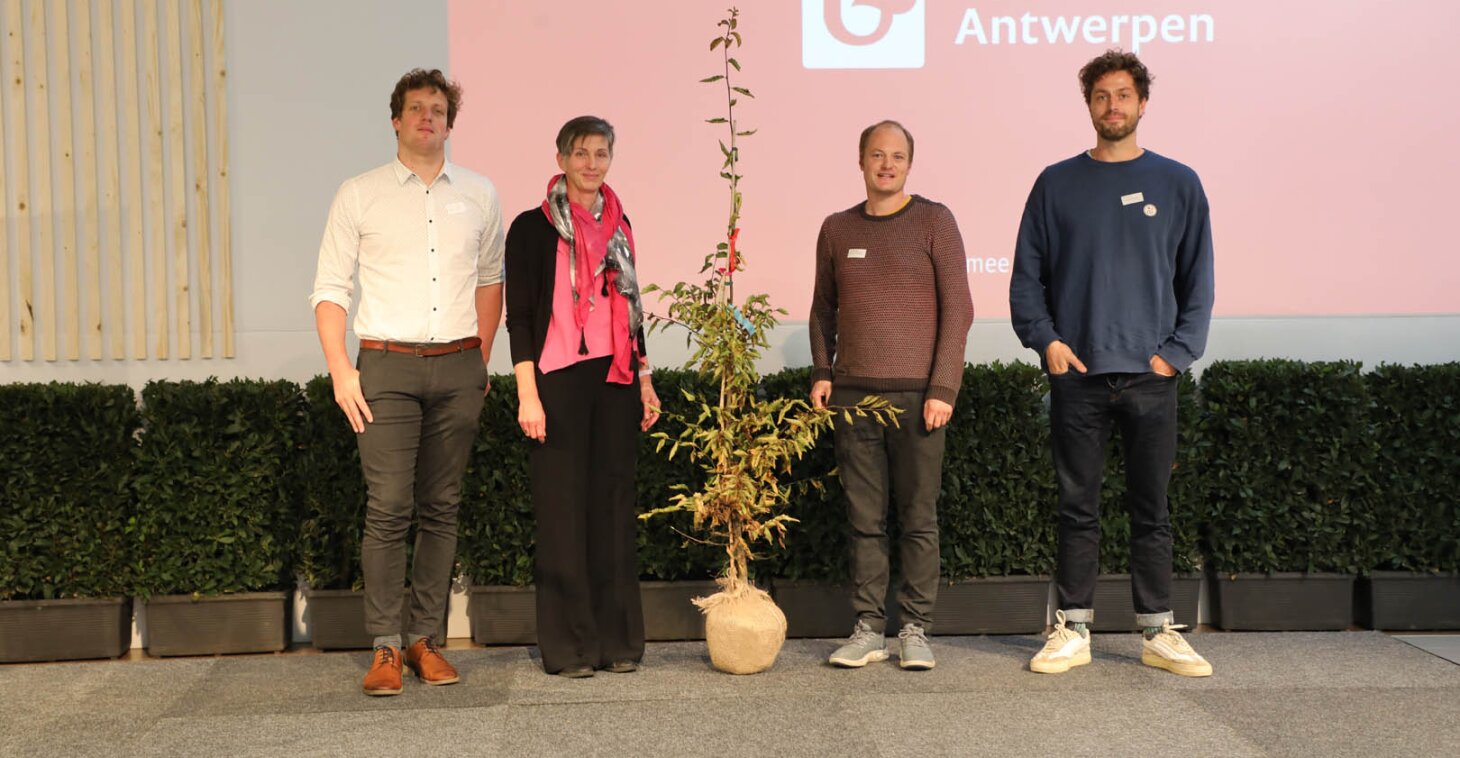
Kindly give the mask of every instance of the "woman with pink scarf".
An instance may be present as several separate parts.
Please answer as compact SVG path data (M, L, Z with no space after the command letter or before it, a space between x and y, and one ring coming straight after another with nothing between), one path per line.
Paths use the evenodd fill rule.
M592 676L597 669L622 674L636 670L645 649L636 549L636 456L639 434L657 422L659 403L644 354L643 310L637 281L633 235L617 195L604 181L612 162L614 133L607 120L584 115L567 122L558 133L556 161L562 172L550 178L543 203L517 216L506 237L506 318L519 398L519 425L531 442L530 471L535 518L538 643L545 672L575 678Z

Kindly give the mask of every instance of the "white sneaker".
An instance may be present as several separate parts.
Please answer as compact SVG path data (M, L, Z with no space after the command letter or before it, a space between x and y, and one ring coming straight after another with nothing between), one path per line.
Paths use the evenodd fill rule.
M1172 625L1168 621L1162 625L1161 632L1143 642L1142 661L1145 665L1163 669L1182 676L1195 677L1203 677L1212 675L1212 667L1203 657L1196 653L1185 639L1177 630L1186 628L1185 625Z
M1039 673L1063 673L1076 666L1086 665L1091 662L1089 634L1087 630L1082 633L1066 626L1066 619L1063 611L1057 609L1055 626L1042 650L1034 656L1030 663L1030 670Z

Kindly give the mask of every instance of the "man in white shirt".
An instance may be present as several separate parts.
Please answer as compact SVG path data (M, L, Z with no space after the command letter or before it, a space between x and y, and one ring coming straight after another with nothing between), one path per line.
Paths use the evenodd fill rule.
M440 653L433 638L442 628L454 563L461 484L488 384L486 364L501 316L504 243L498 195L488 179L446 161L444 148L460 104L461 90L438 70L415 69L400 79L391 95L391 122L397 138L396 160L342 183L332 204L320 251L316 280L310 300L337 401L357 437L368 496L362 551L367 631L374 636L375 653L363 687L368 695L396 695L402 690L401 606L406 565L405 539L414 512L420 516L411 577L411 623L403 661L427 684L451 684L460 677ZM350 365L344 328L358 272L360 293L354 329L361 342L357 365Z

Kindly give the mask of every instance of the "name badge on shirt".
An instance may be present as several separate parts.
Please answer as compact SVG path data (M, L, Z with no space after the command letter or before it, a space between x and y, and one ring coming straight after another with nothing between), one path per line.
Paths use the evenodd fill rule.
M865 249L858 248L848 249L847 257L850 259L861 259L866 257L867 250Z
M454 202L446 205L445 208L447 214L451 215L455 215L463 213L466 211L466 204L463 202Z
M1126 206L1143 202L1144 200L1143 193L1137 191L1136 193L1128 194L1121 197L1121 205Z

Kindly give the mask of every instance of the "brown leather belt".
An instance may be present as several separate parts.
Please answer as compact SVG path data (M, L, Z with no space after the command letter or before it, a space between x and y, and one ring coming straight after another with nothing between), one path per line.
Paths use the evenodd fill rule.
M419 357L434 357L462 352L480 347L482 339L474 336L444 343L419 343L397 342L362 339L359 343L360 348L366 350L380 350L399 353L409 354Z

